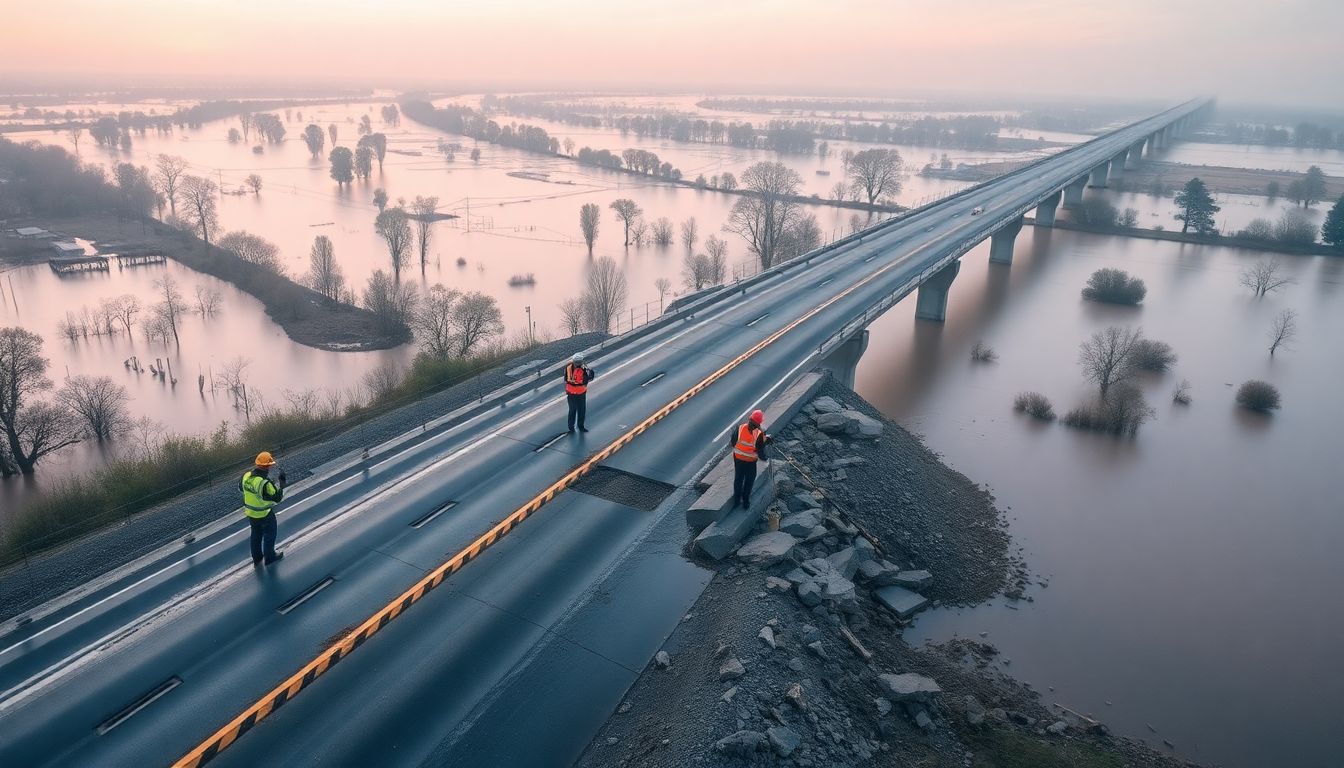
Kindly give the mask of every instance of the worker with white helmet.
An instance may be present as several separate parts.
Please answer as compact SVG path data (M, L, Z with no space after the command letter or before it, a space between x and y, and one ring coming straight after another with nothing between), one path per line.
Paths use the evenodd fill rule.
M586 394L589 383L595 378L595 372L584 364L584 356L582 352L576 352L564 370L564 379L568 405L567 429L569 433L574 433L576 426L580 432L588 432L585 425L586 407Z

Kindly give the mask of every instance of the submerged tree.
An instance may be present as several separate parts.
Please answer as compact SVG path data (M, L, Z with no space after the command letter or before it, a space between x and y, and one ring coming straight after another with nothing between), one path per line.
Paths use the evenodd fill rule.
M581 207L579 220L582 235L587 246L589 256L593 254L593 247L598 233L600 221L600 208L594 203L587 203Z
M1286 344L1296 335L1296 312L1291 309L1284 309L1272 321L1270 337L1271 341L1269 349L1271 356L1275 354L1278 348Z
M1206 235L1215 232L1214 214L1220 211L1220 207L1215 204L1203 181L1196 177L1189 180L1175 197L1175 202L1179 211L1174 218L1183 222L1182 233L1186 233L1192 226L1198 235Z
M1111 387L1131 377L1136 369L1135 350L1142 338L1142 332L1134 328L1112 326L1093 334L1091 338L1080 345L1079 362L1085 377L1098 385L1103 399Z
M354 178L354 161L353 154L349 148L337 146L329 153L330 169L330 177L338 182L338 186L350 183Z
M315 124L309 124L305 129L303 135L303 139L314 160L318 159L324 147L325 141L325 135L321 128Z
M1301 181L1299 191L1303 207L1310 207L1324 198L1327 189L1325 175L1319 166L1311 165Z
M399 280L411 242L411 230L406 212L398 206L383 210L375 219L375 229L378 235L383 238L388 247L394 274L394 279Z
M1321 237L1322 241L1338 250L1344 251L1344 195L1341 195L1326 215L1321 231Z
M615 211L617 218L624 224L624 245L630 245L631 226L644 214L642 209L634 200L622 198L612 202L609 207Z
M414 222L415 234L422 271L427 268L427 255L433 232L432 228L438 205L438 197L434 196L424 197L417 195L411 205L411 210L415 215Z
M115 383L108 376L94 377L80 375L68 379L57 395L58 402L78 416L88 436L100 441L119 436L129 430L130 422L126 405L130 399L125 387Z

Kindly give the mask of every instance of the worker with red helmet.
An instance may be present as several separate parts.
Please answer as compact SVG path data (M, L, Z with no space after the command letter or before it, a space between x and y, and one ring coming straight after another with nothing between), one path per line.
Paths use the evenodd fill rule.
M270 474L277 465L270 451L262 451L256 458L253 469L243 474L240 484L242 494L244 511L251 528L251 552L254 565L270 565L284 558L284 553L275 551L274 544L277 532L275 505L282 500L287 478L281 469L276 479L271 479Z
M749 508L751 495L757 471L757 461L764 457L764 451L771 438L763 429L764 413L759 409L752 412L748 421L740 425L730 437L734 460L734 508L740 507Z

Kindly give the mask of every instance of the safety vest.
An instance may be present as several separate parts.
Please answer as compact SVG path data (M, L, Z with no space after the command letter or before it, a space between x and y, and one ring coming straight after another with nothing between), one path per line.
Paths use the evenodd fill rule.
M582 366L576 366L570 364L566 366L565 375L565 389L568 394L582 394L586 393L587 384L586 382L585 371Z
M270 513L276 502L263 499L262 495L264 486L270 481L262 475L254 475L251 470L244 474L240 483L243 497L244 512L248 517L260 519L265 517Z
M758 459L756 447L757 433L752 430L749 424L744 424L739 427L737 440L734 450L734 457L740 460L754 462Z

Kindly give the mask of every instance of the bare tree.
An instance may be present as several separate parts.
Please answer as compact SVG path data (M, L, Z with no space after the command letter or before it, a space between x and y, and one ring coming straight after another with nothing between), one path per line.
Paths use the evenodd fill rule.
M428 291L411 317L411 325L423 351L433 357L442 358L448 357L454 349L454 332L450 317L461 296L458 291L447 288L441 284L435 284Z
M660 314L663 313L665 298L672 286L671 281L666 278L661 277L656 279L654 285L659 295L660 307Z
M338 302L345 285L345 279L342 271L334 256L334 247L330 239L324 235L317 235L310 250L310 269L304 281L306 285L326 298L329 302Z
M332 123L328 125L328 134L332 145L335 146L338 135L338 128L336 124Z
M566 155L572 156L574 151L575 143L572 138L566 137L563 142L564 151Z
M638 247L642 247L648 238L648 223L642 218L638 218L632 225L630 231L630 242Z
M218 227L217 198L218 188L214 181L196 176L184 175L179 182L179 190L184 206L186 219L200 234L202 240L208 245L210 244L210 233Z
M239 121L245 141L250 141L250 132L254 124L253 115L250 113L245 112L239 115Z
M1255 296L1261 297L1274 290L1293 282L1291 278L1280 274L1281 262L1277 259L1260 260L1253 265L1242 270L1240 274L1240 284L1252 290Z
M162 300L154 308L155 313L166 325L168 329L172 334L175 342L180 344L177 321L185 312L185 301L177 286L175 279L170 275L166 275L154 281L154 286Z
M364 306L373 313L378 324L385 332L394 333L403 332L418 302L419 297L414 285L408 284L404 285L381 270L376 270L369 279L363 295Z
M690 217L680 225L680 238L688 254L693 253L695 244L698 239L698 225L694 217Z
M590 256L592 255L594 243L598 234L600 219L600 210L595 203L587 203L582 206L580 212L580 228Z
M263 180L260 175L253 173L246 177L245 182L253 191L255 195L259 195L259 192L263 184Z
M1099 386L1103 399L1111 387L1131 377L1135 373L1134 354L1135 347L1143 339L1141 330L1112 326L1093 334L1091 338L1080 345L1079 362L1085 377Z
M718 284L724 281L727 271L727 252L728 246L726 242L714 235L710 235L705 242L705 248L709 263L709 277L712 284Z
M167 198L171 213L176 215L175 207L181 180L188 166L187 161L183 158L160 153L155 160L155 170L154 179L158 190Z
M587 285L583 298L584 311L588 328L605 333L610 332L612 320L626 305L628 298L628 285L626 277L610 257L601 257L592 266L587 277Z
M832 199L841 202L848 200L849 187L843 182L836 182L832 188L831 193Z
M561 302L559 306L562 327L572 336L577 335L582 329L584 318L584 305L579 299L569 298Z
M674 237L674 230L672 222L667 217L661 217L652 224L652 238L655 244L659 246L667 246L673 243Z
M747 241L749 250L757 256L763 268L769 268L775 261L779 243L799 214L800 208L795 199L801 182L799 175L780 162L759 162L749 167L743 174L742 183L749 193L740 197L733 206L723 230L735 233Z
M473 291L465 294L455 303L449 316L449 322L453 332L457 355L465 358L482 342L503 334L505 329L502 320L502 315L495 298L482 293Z
M209 317L214 315L218 312L222 299L222 295L218 289L199 284L195 288L195 295L199 314L203 317Z
M1272 322L1271 329L1271 343L1269 351L1272 356L1280 346L1284 346L1296 336L1296 312L1291 309L1285 309L1276 315Z
M127 411L127 404L130 398L124 386L114 383L110 377L92 377L80 375L68 379L58 394L58 402L78 416L91 437L100 441L118 436L129 430L130 422Z
M709 257L704 254L693 254L689 253L684 257L682 274L684 283L688 289L697 291L713 283L711 276L712 270Z
M439 201L439 197L433 196L426 197L416 196L411 205L411 210L414 215L416 244L419 252L422 273L427 267L427 255L433 232L432 228Z
M276 274L284 274L284 268L280 258L280 252L278 246L257 235L238 229L218 238L217 246L233 254L244 261L254 264Z
M380 212L375 221L375 229L387 244L394 274L394 279L399 280L401 270L404 266L412 235L406 212L399 205Z
M875 148L861 151L854 154L847 165L847 174L853 188L867 197L867 202L871 205L884 195L894 194L899 191L903 162L899 153L893 149L881 149Z
M67 129L67 138L73 146L77 155L79 154L79 144L84 133L84 129L82 125L72 124Z
M118 319L124 326L129 338L133 335L133 324L136 316L140 311L141 307L138 298L131 294L124 294L114 299L112 306Z
M32 399L53 385L46 375L48 362L41 354L42 340L40 336L22 328L0 328L0 432L5 441L4 450L0 451L0 475L31 474L40 458L80 440L79 426L70 410Z
M640 217L643 213L642 209L634 200L622 198L612 202L609 207L614 210L618 219L622 221L624 226L625 240L624 244L628 246L631 242L631 227Z

